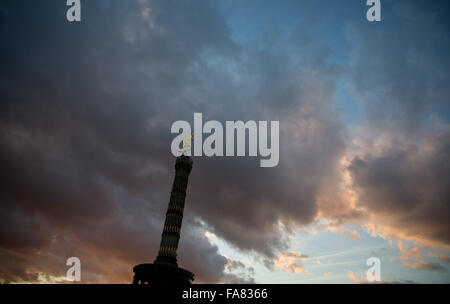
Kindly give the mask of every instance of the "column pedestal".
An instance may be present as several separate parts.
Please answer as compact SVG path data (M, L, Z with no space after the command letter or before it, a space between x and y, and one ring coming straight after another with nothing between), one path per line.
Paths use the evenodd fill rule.
M135 274L134 277L133 284L147 284L167 286L180 286L189 285L193 282L194 278L194 274L187 270L175 266L163 264L139 264L134 267L133 270Z

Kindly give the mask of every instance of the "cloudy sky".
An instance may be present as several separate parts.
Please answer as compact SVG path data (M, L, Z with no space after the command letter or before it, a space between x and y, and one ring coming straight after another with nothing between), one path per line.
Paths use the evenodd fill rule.
M193 121L193 112L202 112L204 120L278 120L280 124L280 164L275 168L260 168L258 157L195 157L189 184L179 251L179 265L196 273L196 282L317 283L354 283L366 281L367 258L380 258L382 282L450 283L450 55L448 1L382 0L382 22L367 22L365 0L258 1L254 0L176 1L140 0L120 1L98 0L82 1L82 22L67 22L65 1L0 0L0 282L64 282L69 256L80 257L82 282L131 283L133 265L155 260L174 174L170 127L175 120Z

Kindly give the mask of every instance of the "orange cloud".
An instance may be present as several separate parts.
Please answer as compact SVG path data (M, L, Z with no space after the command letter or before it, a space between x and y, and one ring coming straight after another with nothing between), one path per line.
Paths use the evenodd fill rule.
M403 265L416 270L438 271L442 272L446 272L446 269L439 264L435 263L420 262L418 263L402 262Z
M348 274L349 277L352 281L357 282L358 280L355 275L352 271L349 271Z
M423 261L424 261L424 259L420 251L417 247L409 249L405 247L401 241L398 241L398 247L401 253L400 259L404 260Z
M307 255L302 254L299 252L287 252L279 255L278 259L274 262L275 266L276 266L289 272L294 273L305 273L307 272L304 267L299 263L304 262L305 262L307 258Z

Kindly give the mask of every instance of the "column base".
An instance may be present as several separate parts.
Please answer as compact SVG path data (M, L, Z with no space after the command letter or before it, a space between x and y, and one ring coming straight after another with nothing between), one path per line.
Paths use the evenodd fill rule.
M192 283L194 279L194 274L187 270L178 267L173 265L161 264L140 264L133 267L134 275L133 284L148 284L170 286L180 286L193 284Z

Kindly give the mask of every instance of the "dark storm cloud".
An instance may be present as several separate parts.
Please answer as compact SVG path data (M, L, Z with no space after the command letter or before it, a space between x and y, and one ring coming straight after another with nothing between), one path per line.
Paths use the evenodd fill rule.
M412 144L408 147L393 147L385 151L380 155L366 155L361 158L357 157L352 162L349 168L360 194L360 200L372 213L382 215L389 225L398 229L410 236L434 241L449 246L450 240L448 217L450 207L448 181L450 177L450 132L448 131L443 134L435 136L429 136L426 140L419 143L427 148L420 148ZM427 149L432 151L423 151Z
M379 26L350 27L349 36L353 51L352 56L351 75L355 96L362 106L367 119L363 123L361 151L356 154L349 167L356 189L360 196L360 206L368 208L369 214L377 216L378 224L386 224L386 231L392 232L392 236L408 237L425 243L449 247L450 237L448 219L450 205L448 183L450 179L450 132L448 127L449 111L450 42L448 36L448 20L444 8L448 6L448 2L392 1L385 9L390 13Z
M141 7L137 4L112 4L105 1L94 4L83 3L83 23L75 25L64 21L66 7L57 1L41 3L23 0L19 3L2 3L2 11L1 84L1 146L0 150L2 189L2 248L33 248L39 251L55 251L49 245L55 234L71 235L77 247L88 248L87 259L99 252L108 252L116 258L126 260L129 267L136 263L151 260L156 253L173 170L171 157L167 154L170 141L168 134L168 120L160 127L157 115L163 115L167 110L154 110L167 101L177 102L173 92L187 81L186 66L202 49L213 42L220 46L225 29L208 5L172 14L171 3L163 3L169 7L160 6L163 21L169 24L169 35L185 21L176 17L198 19L190 30L197 36L194 44L184 34L177 38L166 38L151 29L145 19L140 19ZM194 244L188 242L187 263L196 264L193 269L200 281L218 281L226 261L206 239L197 237ZM130 42L125 24L141 35L146 34L153 38L135 43ZM211 261L203 268L198 258ZM25 262L21 266L36 269L35 265ZM109 275L123 281L123 276ZM110 269L105 268L101 273L105 275Z
M281 125L280 136L280 162L278 166L267 170L259 168L256 160L229 158L202 159L196 162L196 178L192 182L193 210L208 223L212 225L215 233L242 249L253 250L272 256L276 248L283 248L285 243L280 233L278 225L280 220L285 224L306 224L311 222L317 213L316 199L323 177L333 173L338 155L344 146L341 134L342 127L336 118L331 103L339 70L337 66L326 63L327 49L307 36L302 30L292 37L281 38L274 44L281 46L266 49L262 52L246 50L252 55L244 59L238 57L239 66L235 72L240 82L222 81L223 94L216 97L219 109L208 109L204 115L205 120L220 118L249 120L247 119L279 120Z
M278 225L281 220L287 227L311 223L317 212L316 199L323 176L330 174L343 147L340 124L331 105L340 68L327 62L329 50L307 35L303 28L290 37L270 37L278 43L263 49L244 47L233 41L223 17L210 2L140 1L135 2L83 1L82 23L68 23L65 19L65 6L59 1L13 1L0 3L0 66L0 155L2 188L0 213L1 227L2 265L14 261L3 276L7 280L31 280L24 274L41 273L63 276L66 269L65 258L78 255L86 266L87 280L104 282L131 281L131 265L142 262L151 262L156 253L173 174L173 158L170 154L170 124L177 119L192 120L193 112L203 112L205 119L280 120L280 164L276 169L260 169L256 160L196 158L188 192L186 214L180 246L181 265L193 271L200 282L234 281L253 281L251 277L224 273L227 261L203 235L204 230L195 223L194 217L199 217L217 234L235 246L271 257L286 245Z

